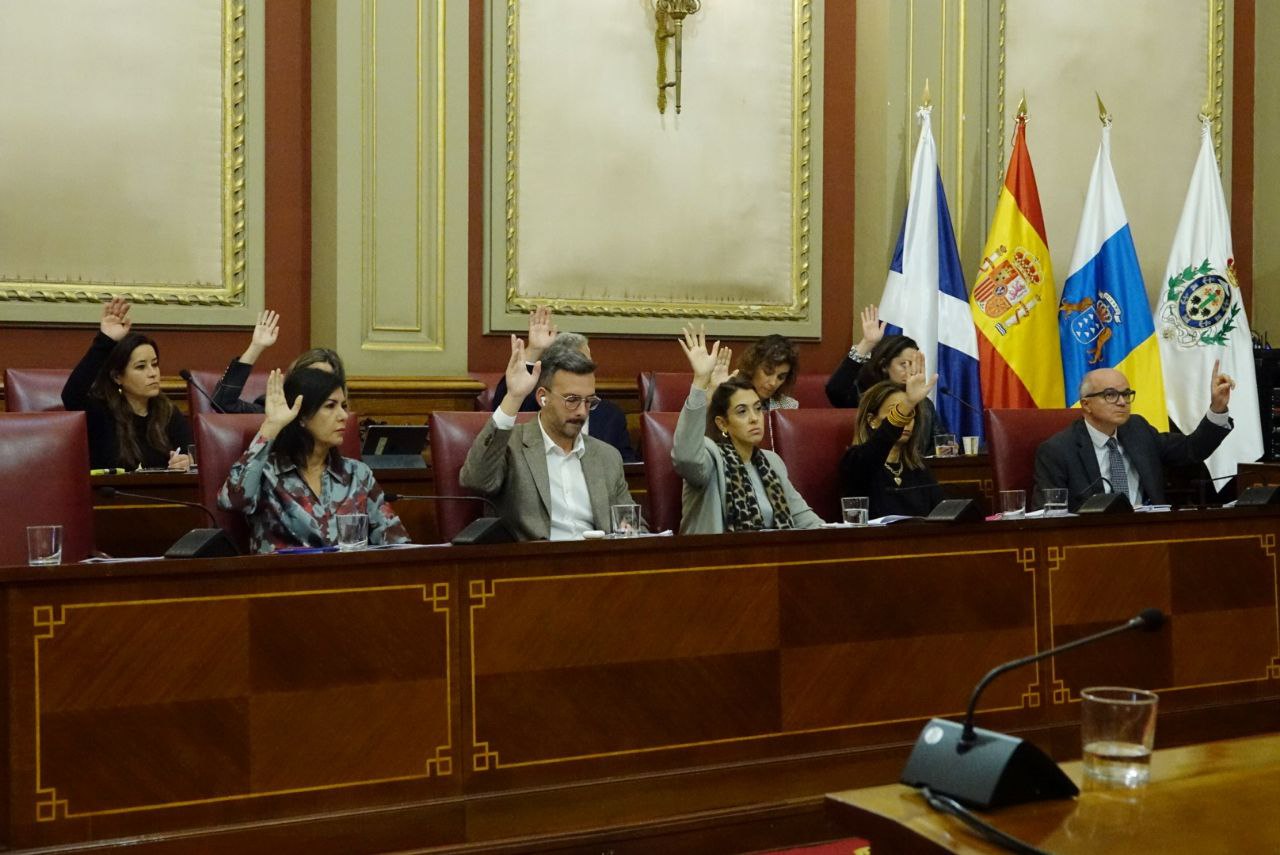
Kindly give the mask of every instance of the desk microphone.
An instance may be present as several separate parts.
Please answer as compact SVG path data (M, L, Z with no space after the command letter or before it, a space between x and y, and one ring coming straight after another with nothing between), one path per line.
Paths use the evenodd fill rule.
M218 404L214 399L200 384L193 376L189 370L184 368L179 371L179 376L191 386L197 390L209 403L218 414L227 414L225 409Z
M455 545L464 545L506 543L514 542L515 538L491 500L486 497L475 495L458 495L436 494L409 495L384 492L385 499L389 502L401 500L423 500L427 501L450 500L463 500L484 502L486 510L494 516L476 518L456 534L450 542Z
M1159 609L1149 608L1121 625L999 666L986 674L972 692L963 726L944 719L931 719L921 732L902 775L901 782L912 787L924 787L972 806L984 809L1046 799L1075 797L1079 792L1076 786L1049 757L1028 741L972 726L976 705L983 690L996 677L1010 670L1134 629L1156 631L1164 624L1165 616Z
M980 419L985 417L985 411L946 389L939 386L937 390L939 394L944 395L957 402L962 406L978 416Z
M230 557L239 555L240 551L221 528L217 518L211 510L200 503L174 498L166 498L118 490L114 487L105 485L94 488L98 493L107 498L118 496L159 504L177 504L197 509L203 512L213 524L213 528L194 529L185 534L166 551L164 558Z

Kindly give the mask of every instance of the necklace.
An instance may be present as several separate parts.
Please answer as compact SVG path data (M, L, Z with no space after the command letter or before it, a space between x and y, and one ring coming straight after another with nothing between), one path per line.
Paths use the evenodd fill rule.
M896 486L901 486L902 482L902 474L904 464L900 461L897 465L896 469L890 462L886 461L883 466L892 476Z

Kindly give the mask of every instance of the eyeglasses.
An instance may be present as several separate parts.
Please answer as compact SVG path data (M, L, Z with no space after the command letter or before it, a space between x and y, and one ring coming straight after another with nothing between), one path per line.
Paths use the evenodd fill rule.
M1084 398L1090 398L1101 397L1106 403L1113 404L1119 403L1122 399L1126 403L1132 403L1136 396L1136 390L1132 389L1118 390L1112 388L1108 388L1101 391L1082 396Z
M553 392L551 393L560 399L565 409L571 412L578 410L585 402L589 411L594 411L599 405L602 399L594 395L585 398L578 395L563 395Z

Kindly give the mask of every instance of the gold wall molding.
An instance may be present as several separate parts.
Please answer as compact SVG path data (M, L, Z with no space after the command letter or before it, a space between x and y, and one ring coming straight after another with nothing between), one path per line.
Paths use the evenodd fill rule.
M778 330L780 320L793 335L812 336L820 332L821 245L822 43L823 0L771 0L772 14L780 4L789 9L791 40L789 211L790 273L783 298L707 300L646 293L644 286L627 287L625 296L590 292L594 284L617 278L613 269L582 271L583 294L571 296L544 291L541 284L522 281L522 242L532 239L521 221L525 213L520 186L531 178L527 158L522 158L522 118L530 107L522 95L521 61L533 53L521 40L561 38L559 33L525 32L519 0L505 0L503 14L491 16L487 42L489 155L486 173L486 331L523 330L528 310L547 304L576 331L669 334L675 319L697 318L722 321L716 331L749 335ZM683 116L658 117L672 140L679 138L682 123L686 134L697 133L698 105L687 103ZM706 15L686 21L686 78L693 66L695 53L690 43L691 27L714 28L721 19ZM618 94L618 111L653 116L652 98L630 100L625 87ZM637 43L652 65L652 33L637 28ZM571 252L575 233L563 234L566 252ZM568 144L591 146L592 139L577 139ZM731 283L717 283L727 295L732 289ZM654 254L664 253L663 245L654 245ZM639 22L638 17L628 14L626 22ZM645 20L652 25L652 9ZM572 103L573 92L564 95Z
M466 210L467 156L467 16L446 0L363 0L359 3L326 0L312 4L313 150L313 343L336 345L358 373L372 375L458 372L466 367L466 339L455 332L465 328L466 289L447 286L466 277L466 217L446 216L447 210Z
M218 208L217 251L220 258L218 280L167 281L153 278L109 278L91 275L71 279L53 272L35 277L30 272L0 271L0 320L96 321L97 308L106 295L124 295L133 302L168 307L149 310L147 319L162 323L240 323L251 319L262 299L261 159L263 11L247 7L245 0L220 0L219 94L220 116L217 127L209 130L218 135L218 163L201 166L217 170L217 197L207 200ZM165 26L199 26L176 17L150 16L146 22L158 28L146 38L162 38ZM115 146L132 146L131 136L145 138L148 129L136 122L115 141L105 139L104 152ZM127 184L140 176L121 174L119 195L124 199L147 188ZM165 217L164 198L151 195L138 204L154 205L157 218ZM67 27L65 48L72 51L83 34ZM145 253L148 235L140 234L130 244L134 253ZM160 100L165 110L182 109L182 98ZM197 187L172 186L167 191L185 196L197 191ZM162 55L148 74L163 77ZM154 56L134 50L134 61L145 63ZM215 313L182 311L191 307L226 310ZM113 167L109 156L103 156L104 175ZM49 195L55 199L68 188L50 188ZM81 105L65 104L67 111L81 110ZM133 167L120 160L120 169L126 172ZM133 50L126 43L119 50ZM194 114L196 98L190 99ZM205 120L193 114L192 121ZM85 200L71 202L83 206Z

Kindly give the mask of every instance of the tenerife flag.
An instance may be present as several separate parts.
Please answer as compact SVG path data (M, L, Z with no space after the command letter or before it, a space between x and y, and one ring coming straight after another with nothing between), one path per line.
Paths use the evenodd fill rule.
M928 106L917 111L921 128L912 168L908 203L880 307L880 316L886 323L886 334L901 333L915 339L926 359L928 372L937 371L939 379L932 396L945 429L959 436L979 436L983 435L981 396L978 375L977 342L956 242L938 166Z
M1110 118L1104 119L1101 142L1093 167L1069 273L1065 281L1058 311L1065 394L1069 406L1079 405L1079 384L1086 373L1097 368L1115 368L1124 374L1137 395L1131 408L1160 431L1169 430L1159 347L1132 236L1111 163L1110 150Z

